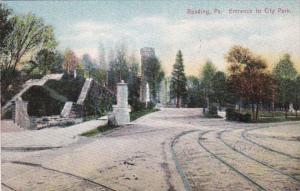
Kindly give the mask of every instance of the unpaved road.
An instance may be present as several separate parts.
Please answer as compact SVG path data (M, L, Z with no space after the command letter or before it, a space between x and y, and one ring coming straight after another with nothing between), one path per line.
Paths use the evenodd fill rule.
M227 122L222 119L208 119L202 118L200 109L165 109L139 119L132 124L93 138L81 138L76 142L61 148L36 151L2 151L2 190L85 190L116 190L120 191L133 190L151 190L155 191L168 190L300 190L300 122L290 122L270 124L247 124Z

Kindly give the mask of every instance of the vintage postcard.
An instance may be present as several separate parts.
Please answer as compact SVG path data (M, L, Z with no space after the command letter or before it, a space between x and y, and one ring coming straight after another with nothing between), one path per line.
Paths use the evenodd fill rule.
M188 1L172 0L46 0L25 1L19 0L0 1L0 60L1 82L1 191L193 191L231 191L244 190L293 191L300 190L300 0L192 0Z

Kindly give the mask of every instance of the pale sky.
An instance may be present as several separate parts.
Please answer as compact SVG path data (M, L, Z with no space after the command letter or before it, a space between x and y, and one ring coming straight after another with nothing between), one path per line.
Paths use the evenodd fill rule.
M220 0L204 1L161 1L153 0L135 1L131 0L123 1L111 0L113 1L10 1L4 2L18 14L24 14L31 12L43 18L46 23L54 27L56 39L59 43L59 49L72 48L78 56L88 52L92 57L97 58L99 42L103 43L107 53L110 47L120 41L127 43L130 52L134 52L139 59L139 49L143 47L153 47L165 70L169 74L175 61L176 52L181 49L183 53L185 67L188 74L198 75L201 67L208 58L221 70L225 70L226 66L224 56L231 46L238 44L246 46L256 53L261 55L271 64L277 61L283 53L290 53L296 66L300 69L300 0L288 0L282 1L278 0L258 1L238 0L224 1ZM209 10L211 14L188 14L188 9L195 10ZM230 14L229 9L252 10L252 13L242 13ZM284 10L288 9L288 12L278 12L279 7ZM255 12L257 8L263 11L259 14ZM221 10L221 14L213 11L216 9ZM269 10L274 9L273 15Z

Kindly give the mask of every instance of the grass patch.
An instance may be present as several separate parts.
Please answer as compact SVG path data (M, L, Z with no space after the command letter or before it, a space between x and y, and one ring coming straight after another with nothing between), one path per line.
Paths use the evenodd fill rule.
M90 130L79 135L82 135L80 136L90 137L95 136L99 134L113 129L117 127L118 126L109 125L105 125L107 126L102 126L98 127L95 129Z
M300 121L300 117L287 117L289 118L281 117L273 117L275 118L269 117L262 117L264 118L259 118L257 122L258 123L269 123L278 122L293 121Z
M152 108L150 109L146 109L138 111L135 111L130 113L130 121L133 121L143 116L153 112L159 111L159 109Z

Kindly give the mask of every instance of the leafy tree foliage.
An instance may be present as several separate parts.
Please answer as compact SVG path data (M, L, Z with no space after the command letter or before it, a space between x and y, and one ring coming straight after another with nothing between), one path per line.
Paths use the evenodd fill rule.
M21 86L24 80L29 78L19 71L22 70L23 66L22 64L25 56L28 55L32 55L34 58L41 49L54 49L57 43L54 38L53 30L51 26L44 23L42 19L32 14L23 15L19 16L16 15L2 3L0 3L0 59L1 81L1 91L2 97L5 97L5 99L0 99L2 104L11 98L11 95L13 95L23 86Z
M63 61L63 57L61 53L57 51L52 51L47 49L43 49L39 51L35 57L35 58L29 61L26 67L27 68L26 72L29 74L31 73L35 73L39 74L44 75L51 73L59 73L63 71L62 66Z
M276 79L288 79L292 80L296 78L297 76L297 72L294 66L294 63L291 61L290 56L289 54L285 54L280 60L276 66L274 67L273 72L274 75Z
M2 56L1 69L6 70L12 69L13 71L19 63L23 56L30 52L38 51L41 48L55 48L56 44L54 37L53 28L49 25L45 25L42 19L32 14L28 14L21 17L17 16L13 16L11 19L13 20L13 29L8 36L9 36L6 41L4 49L5 51L1 52L1 58Z
M224 72L219 71L217 72L216 72L212 79L212 87L214 99L216 100L220 107L225 105L226 100L229 96L227 89L226 76Z
M63 69L69 74L75 70L78 66L79 64L79 60L76 56L74 52L70 49L67 49L64 54L64 56Z
M292 61L290 60L290 56L286 53L280 60L277 64L273 70L273 74L276 80L277 84L277 92L276 90L277 95L277 99L278 105L284 109L286 113L286 117L287 117L287 113L289 109L289 105L293 102L293 94L295 93L294 88L294 82L292 82L296 79L297 73L297 72Z
M296 116L298 116L298 113L297 112L300 108L300 75L297 75L299 76L295 79L294 84L294 90L293 103L292 101L293 105L293 109L294 108L296 112Z
M109 56L109 60L108 81L108 85L111 90L116 91L116 84L122 81L123 79L126 83L127 82L129 70L128 65L127 54L127 50L125 46L126 45L120 45L115 49L117 50L111 50Z
M193 76L188 76L187 79L187 94L186 101L185 101L188 107L202 107L203 100L201 96L200 81L197 77Z
M149 84L150 92L152 98L154 98L150 100L156 100L158 91L159 91L160 83L164 77L164 73L162 70L160 62L157 57L150 57L146 59L145 64L145 73L144 73L146 80Z
M252 110L252 117L254 121L258 119L259 106L263 100L265 100L271 97L273 91L274 85L271 75L266 72L266 64L260 57L256 56L248 49L241 46L233 46L229 51L226 57L228 62L231 64L229 68L231 72L229 79L231 86L232 90L239 96L245 99L250 102Z
M203 90L204 95L205 99L205 106L208 107L209 107L209 98L212 97L213 94L212 89L213 78L216 72L216 69L212 62L209 59L204 66L201 73L201 87Z
M9 50L6 48L6 44L10 34L12 33L13 29L14 23L13 19L10 18L12 17L11 15L12 11L6 7L3 3L0 3L0 40L1 38L0 45L0 51L1 55L4 54L8 54L8 52L4 52Z
M99 52L98 54L99 58L99 68L103 70L107 70L108 69L107 67L106 58L104 46L102 42L100 42L99 45L99 50L98 48Z
M174 66L173 64L173 68L171 80L171 95L176 98L176 107L180 107L180 101L186 94L187 88L186 90L186 85L187 79L186 79L184 71L183 58L181 50L179 50L176 56L176 60Z
M88 74L88 76L89 78L92 72L95 68L95 63L93 63L92 59L89 54L84 54L82 57L81 63L83 64L85 70Z

